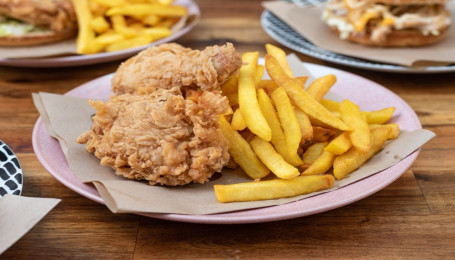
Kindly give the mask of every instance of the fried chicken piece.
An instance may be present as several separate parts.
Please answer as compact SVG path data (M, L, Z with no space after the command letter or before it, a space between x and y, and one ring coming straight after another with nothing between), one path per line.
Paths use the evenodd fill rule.
M231 74L239 68L242 62L240 56L235 50L232 44L228 43L224 46L211 46L206 48L202 51L185 48L180 45L173 43L148 48L120 65L112 80L112 90L117 96L126 93L150 93L160 88L169 89L175 86L181 87L184 92L188 89L196 89L200 88L204 91L210 91L218 89L219 85L227 80Z
M160 184L173 186L191 183L204 183L212 176L214 172L221 171L222 167L227 164L229 157L227 142L222 134L217 121L218 115L226 112L228 108L228 101L220 92L196 91L190 94L191 98L185 99L179 87L174 87L169 89L159 89L155 92L143 95L125 94L111 97L107 102L99 101L89 101L97 112L93 117L92 126L90 130L80 135L77 142L86 144L86 149L102 160L100 164L112 167L116 173L130 179L148 180L150 185Z

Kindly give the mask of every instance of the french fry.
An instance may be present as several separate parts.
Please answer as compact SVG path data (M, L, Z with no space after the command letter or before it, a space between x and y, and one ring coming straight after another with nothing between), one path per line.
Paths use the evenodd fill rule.
M294 108L294 110L297 120L298 121L301 133L301 139L300 144L305 144L311 142L313 138L313 128L310 121L309 117L302 111L298 108Z
M284 132L285 138L288 148L288 153L291 154L297 153L300 144L301 136L301 132L299 124L293 108L285 90L281 87L275 90L271 95L272 100L274 104L282 127Z
M336 155L340 155L344 153L349 150L352 146L352 144L349 137L349 132L343 132L329 143L324 149L324 150L332 153Z
M300 77L296 77L295 79L298 84L304 89L305 89L305 85L308 79L308 76L298 76Z
M231 92L233 93L229 93L223 94L228 98L230 106L233 107L239 106L239 102L238 93L236 92Z
M124 35L122 34L117 33L113 31L109 31L102 34L101 34L94 39L94 41L101 45L107 45L115 43L125 39Z
M300 165L303 163L297 153L293 154L289 154L289 150L285 138L285 136L281 127L277 113L274 108L272 102L268 96L263 89L258 89L258 100L260 108L268 123L271 129L272 136L271 138L271 142L274 146L277 152L291 165L296 166Z
M371 138L370 129L367 123L360 114L360 110L358 106L352 102L348 100L343 100L340 107L341 116L344 122L348 125L354 130L350 132L349 136L351 140L353 146L364 152L368 152L370 148L371 142Z
M229 159L228 163L227 163L226 167L230 169L235 169L239 167L239 166L235 161L232 156Z
M332 74L328 74L328 75L323 76L316 79L306 88L307 93L312 96L315 100L320 101L324 96L336 82L336 76Z
M301 175L314 175L323 174L327 172L332 166L335 158L336 158L336 155L330 152L324 150L308 168L301 173Z
M344 178L349 174L360 167L362 165L369 159L382 149L390 134L390 128L386 127L377 127L371 130L371 145L368 151L364 152L357 148L353 147L345 153L336 157L333 163L333 173L336 179L340 180Z
M170 28L183 16L187 15L187 10L185 6L175 5L170 5L170 0L94 0L72 0L76 13L78 21L79 29L77 40L77 52L81 54L91 54L103 51L114 51L141 46L168 36L172 33ZM110 32L112 29L117 33L123 35L123 37L115 36Z
M297 177L299 175L299 171L293 166L286 162L280 154L276 152L271 144L256 136L250 142L251 147L259 158L278 178L283 179L289 179Z
M91 25L92 15L89 7L88 0L72 0L73 5L78 18L78 24L79 32L77 38L77 53L81 54L92 53L97 53L98 47L93 45L93 41L95 37L95 33L93 30Z
M259 81L257 88L260 89L264 89L267 93L271 94L273 91L279 87L273 80L263 79Z
M128 27L126 23L125 17L121 15L115 15L110 17L111 23L112 21L112 26L115 31L116 32L125 36L125 38L128 38L135 37L141 34L141 31Z
M339 129L344 131L352 129L343 122L337 118L333 115L317 101L313 98L300 87L293 79L288 76L280 66L276 60L276 59L269 55L265 55L265 66L268 73L271 78L280 86L284 87L289 97L293 100L295 105L308 115L315 118L328 125L334 128Z
M237 109L234 113L231 122L231 127L236 130L242 130L246 128L246 125L244 120L242 114L241 114L239 109Z
M272 56L277 60L280 65L284 70L289 77L293 78L293 74L291 69L287 61L287 57L285 51L278 47L274 45L270 44L267 44L265 45L267 53L268 54Z
M340 103L332 100L325 99L321 99L320 101L321 105L322 105L327 109L332 112L339 112L340 110Z
M93 1L89 1L89 7L93 17L102 16L104 16L104 13L107 9L107 7L102 5L98 3Z
M243 66L241 66L238 87L238 97L240 110L247 126L252 132L266 141L271 141L271 129L261 111L258 103L255 84L256 68L258 57L258 52L247 52L242 55Z
M109 45L105 48L107 52L115 51L132 48L141 46L147 44L151 42L153 38L149 35L145 34L144 35L138 36L133 38L127 39L113 43Z
M263 79L261 80L260 80L257 87L260 88L264 89L267 93L271 94L275 89L279 87L273 80L267 79ZM305 82L308 77L306 76L300 76L295 78L295 80L298 82Z
M220 87L224 95L228 94L229 93L237 93L238 89L238 84L239 70L237 70L234 74L230 76L228 80L222 84L221 85Z
M264 72L264 66L258 64L256 68L255 83L256 87L262 79Z
M336 132L335 131L331 129L318 126L314 126L312 127L313 131L313 142L326 142L332 139L336 134Z
M400 132L400 129L398 124L382 124L384 125L378 124L370 124L370 129L373 129L379 127L383 127L390 128L390 132L388 137L389 141L391 139L395 139L399 136Z
M124 0L91 0L91 1L107 7L116 7L123 6L128 4L128 2Z
M110 25L103 16L98 16L94 18L93 18L90 23L92 28L96 33L101 34L109 30L110 29Z
M327 142L322 142L324 143L315 143L308 147L304 153L303 156L303 162L302 169L306 169L321 155L324 150L324 148L327 144Z
M153 28L146 28L142 30L143 33L148 35L152 37L152 40L150 41L155 41L169 36L172 34L171 30L168 28L160 27L157 27Z
M147 15L141 19L144 24L150 26L155 26L161 22L162 20L162 18L160 16L156 15Z
M172 16L183 16L187 15L187 9L182 6L164 6L160 4L129 4L129 5L118 7L113 7L107 10L106 13L107 16L120 15L131 15L136 16L141 15L145 16L146 15Z
M366 122L369 124L383 124L390 120L395 110L395 107L389 107L380 110L374 111L361 111L362 116L364 117Z
M264 181L241 183L226 185L214 185L215 194L218 200L219 201L224 203L228 202L243 201L252 201L274 199L290 197L306 194L327 189L333 186L334 182L334 179L332 175L312 175L310 176L301 176L291 179L277 179Z
M231 127L229 123L224 117L225 116L220 116L218 121L223 134L228 141L229 148L229 153L251 179L260 179L268 175L270 171L258 158L246 140L235 130Z

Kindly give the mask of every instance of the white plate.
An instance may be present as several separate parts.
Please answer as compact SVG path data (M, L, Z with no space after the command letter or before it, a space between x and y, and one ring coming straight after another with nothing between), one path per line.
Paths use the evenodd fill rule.
M298 201L282 205L241 211L206 215L156 214L142 214L150 217L175 221L199 223L222 224L254 223L281 220L305 216L331 210L352 203L368 196L382 189L400 177L411 165L418 155L419 149L406 158L393 166L369 177L331 192L325 193ZM386 88L359 76L336 69L317 65L304 63L308 70L316 77L332 73L337 76L337 82L330 91L342 98L348 98L358 104L362 110L374 110L395 105L396 113L390 122L399 124L401 130L409 130L421 129L421 125L415 112L402 99ZM33 133L33 147L38 159L43 165L56 179L69 188L82 195L100 203L104 202L93 185L81 183L68 167L65 157L58 142L54 138L50 137L40 117L35 125ZM78 87L65 94L76 97L98 99L107 99L110 94L110 82L112 75L106 75Z
M23 180L22 171L20 164L16 156L12 150L4 142L0 140L0 198L6 194L20 195L22 191L22 184Z
M164 43L174 41L188 32L199 22L200 12L198 5L191 0L176 0L175 4L187 7L188 13L192 18L185 26L185 27L169 36L144 46L118 51L112 52L108 52L86 55L75 55L49 58L9 59L0 58L0 65L3 65L17 67L56 67L77 66L95 64L112 61L119 60L133 56L140 51L152 46L158 45Z
M381 71L401 73L434 73L451 72L455 71L455 65L443 66L433 66L422 68L414 68L365 60L339 54L320 48L312 43L270 12L265 9L261 17L261 24L266 33L280 43L289 48L312 57L334 63L357 68ZM311 6L320 4L325 2L328 0L293 0L293 2L301 6Z

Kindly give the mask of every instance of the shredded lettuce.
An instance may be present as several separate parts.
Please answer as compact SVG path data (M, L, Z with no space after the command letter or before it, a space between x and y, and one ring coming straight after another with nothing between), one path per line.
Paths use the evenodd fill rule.
M47 31L48 29L21 22L21 21L7 17L3 16L0 16L0 37L7 36L19 36L27 34L25 33Z

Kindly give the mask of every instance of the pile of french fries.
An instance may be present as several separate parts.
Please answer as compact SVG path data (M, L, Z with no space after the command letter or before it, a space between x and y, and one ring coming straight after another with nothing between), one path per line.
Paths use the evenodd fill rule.
M92 54L105 51L109 52L142 46L171 35L171 27L182 17L187 15L187 11L186 7L177 5L172 5L173 0L72 0L77 15L79 31L77 38L77 53L82 54Z
M265 66L258 65L258 52L247 52L242 55L243 64L238 73L221 86L222 93L228 97L232 110L231 114L221 115L219 121L223 134L228 139L231 159L227 167L232 168L239 166L253 181L245 183L225 185L214 185L216 197L221 202L249 201L284 198L315 192L332 187L335 181L344 178L381 150L387 140L394 139L399 135L400 130L397 124L386 124L394 113L395 107L390 107L375 111L363 111L353 102L347 99L340 102L324 99L325 95L336 82L336 76L331 74L318 78L306 85L307 77L294 77L287 61L285 52L277 46L266 44ZM264 68L272 80L262 79ZM271 172L276 176L263 180Z

